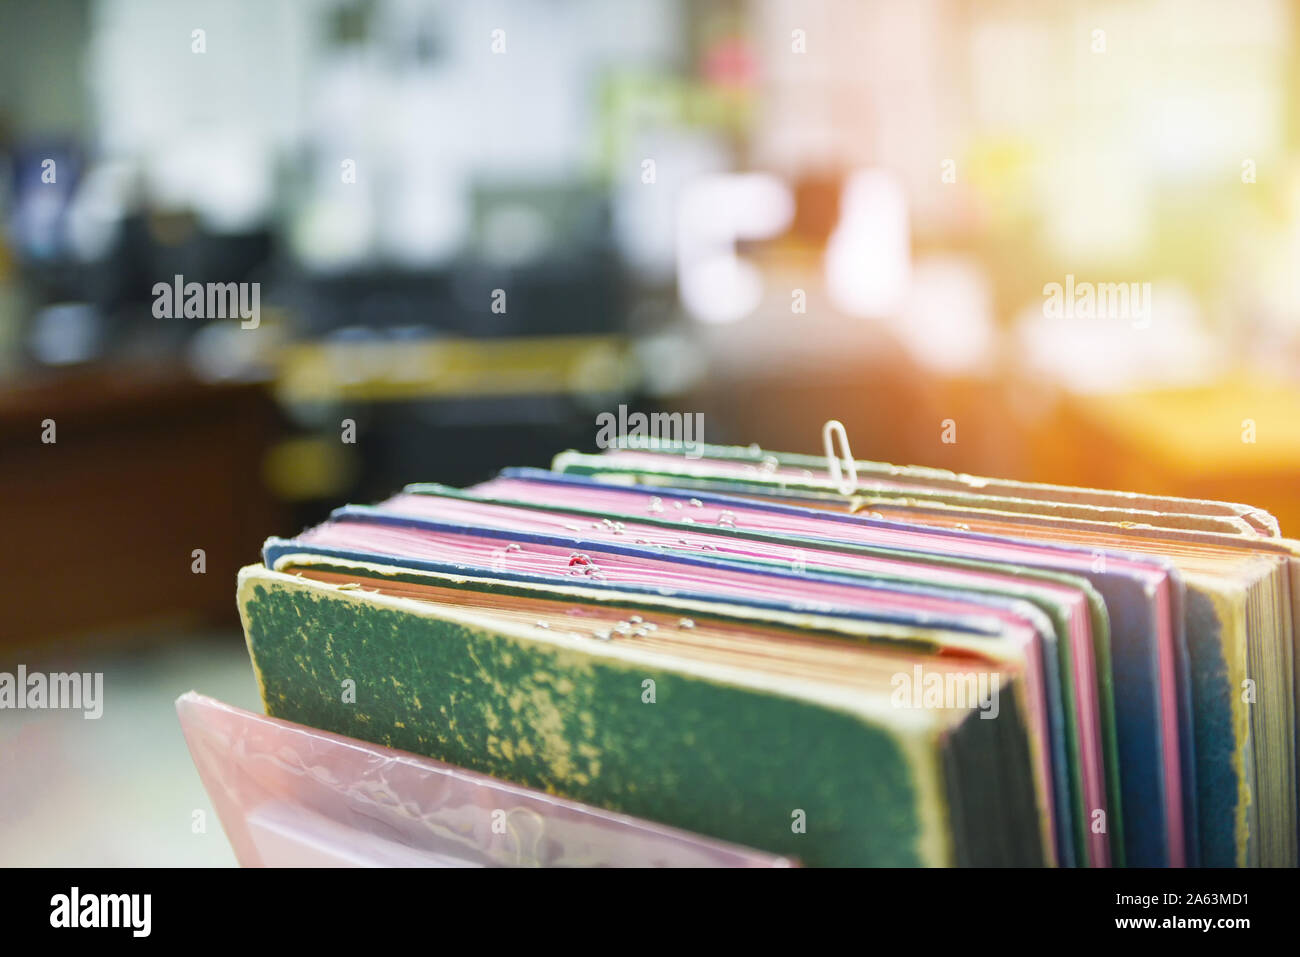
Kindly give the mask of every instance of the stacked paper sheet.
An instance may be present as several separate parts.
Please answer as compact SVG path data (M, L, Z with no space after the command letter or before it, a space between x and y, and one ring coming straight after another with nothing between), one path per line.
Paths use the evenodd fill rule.
M263 563L240 573L239 603L268 714L418 754L590 804L817 865L1295 865L1297 852L1295 614L1300 608L1300 550L1267 514L1248 506L991 480L860 461L852 489L828 477L825 460L735 447L560 454L551 471L516 469L468 490L417 484L374 506L347 506L297 538L268 540Z

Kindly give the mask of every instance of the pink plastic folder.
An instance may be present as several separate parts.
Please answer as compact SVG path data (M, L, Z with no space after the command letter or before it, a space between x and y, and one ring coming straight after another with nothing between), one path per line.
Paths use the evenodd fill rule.
M429 759L242 710L191 691L177 699L177 709L190 753L241 866L293 867L338 866L649 866L792 867L793 861L542 793Z

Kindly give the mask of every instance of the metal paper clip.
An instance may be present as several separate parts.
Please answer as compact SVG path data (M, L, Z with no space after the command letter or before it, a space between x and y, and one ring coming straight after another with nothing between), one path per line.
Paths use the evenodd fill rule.
M831 419L825 423L822 430L823 446L830 478L842 494L850 494L856 490L858 483L856 464L851 452L845 428L840 421ZM838 434L845 464L842 468L839 456L835 453L834 438Z

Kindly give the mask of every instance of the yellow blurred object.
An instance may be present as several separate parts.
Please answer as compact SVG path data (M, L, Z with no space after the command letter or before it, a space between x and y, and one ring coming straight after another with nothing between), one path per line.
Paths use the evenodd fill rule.
M354 447L342 444L337 438L303 437L280 441L268 451L263 462L263 476L265 484L281 501L299 501L340 496L355 478L359 466Z
M970 146L966 159L967 177L975 192L981 199L990 226L993 230L1022 228L1033 213L1033 192L1031 188L1038 158L1034 144L1025 139L1009 136L979 138Z
M337 400L386 401L418 398L598 393L621 392L636 382L636 372L627 341L621 336L560 336L485 340L444 339L415 342L346 343L308 343L288 347L280 354L277 393L287 403Z
M1284 534L1295 535L1300 528L1300 387L1274 381L1238 378L1209 387L1124 394L1104 397L1077 397L1068 401L1062 422L1052 425L1036 444L1052 462L1044 469L1057 481L1065 475L1078 484L1242 502L1263 507L1277 516Z

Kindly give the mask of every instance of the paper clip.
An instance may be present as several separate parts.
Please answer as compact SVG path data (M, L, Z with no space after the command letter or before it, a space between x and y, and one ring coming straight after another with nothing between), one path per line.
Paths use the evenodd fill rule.
M831 480L842 494L851 494L858 486L856 463L851 452L845 428L839 420L832 419L825 422L822 433L824 451ZM838 433L847 471L843 468L834 447L834 438Z

